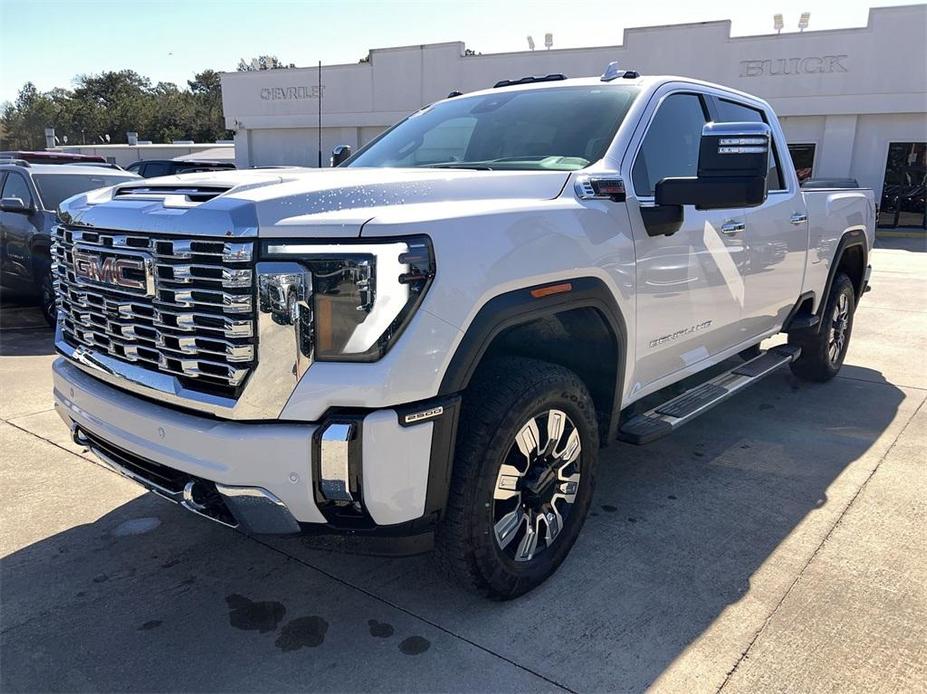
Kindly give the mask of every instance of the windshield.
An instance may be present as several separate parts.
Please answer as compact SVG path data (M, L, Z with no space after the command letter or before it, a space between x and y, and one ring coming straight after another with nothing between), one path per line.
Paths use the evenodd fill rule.
M346 165L357 167L419 167L534 170L574 170L583 168L602 158L640 89L630 86L556 87L524 91L507 91L472 97L457 97L423 109L398 124L356 154Z
M128 180L137 180L137 176L107 176L92 174L83 175L69 174L35 174L33 178L46 210L56 210L62 201L72 196L98 188L111 186Z

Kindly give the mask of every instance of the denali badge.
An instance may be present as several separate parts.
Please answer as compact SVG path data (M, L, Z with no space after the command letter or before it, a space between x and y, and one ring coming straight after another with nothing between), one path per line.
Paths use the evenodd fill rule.
M72 253L74 272L79 279L88 280L96 283L112 285L125 289L143 292L147 296L154 295L154 281L150 258L142 255L136 255L117 257L104 257L97 252L82 248L75 248Z
M694 333L709 328L712 322L713 321L709 320L701 323L695 324L684 329L678 330L673 333L651 340L649 344L650 349L666 343L674 341L682 336Z

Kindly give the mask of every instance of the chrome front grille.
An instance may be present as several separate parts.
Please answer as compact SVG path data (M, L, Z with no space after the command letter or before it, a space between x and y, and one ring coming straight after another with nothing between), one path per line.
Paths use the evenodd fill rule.
M82 347L154 371L175 376L185 388L227 397L237 397L248 376L256 365L254 242L213 238L179 239L164 236L58 227L54 233L52 253L53 269L59 301L63 339L75 348ZM83 271L75 272L74 249L81 250L80 256L103 261L139 257L151 257L150 292L114 284L112 274L92 279Z

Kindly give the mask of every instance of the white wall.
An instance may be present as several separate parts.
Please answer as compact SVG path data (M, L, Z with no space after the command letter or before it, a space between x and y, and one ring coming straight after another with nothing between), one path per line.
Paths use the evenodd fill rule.
M124 167L133 162L138 161L156 159L169 159L213 149L231 149L232 145L202 143L191 145L156 144L131 146L127 145L67 145L53 148L60 151L100 156L112 161L118 165Z
M318 161L318 128L263 128L247 131L247 145L243 133L236 137L236 155L238 150L250 147L249 160L236 160L240 167L253 166L297 165L315 167ZM322 128L322 144L323 166L328 166L332 148L345 143L356 150L358 146L358 128L342 128Z

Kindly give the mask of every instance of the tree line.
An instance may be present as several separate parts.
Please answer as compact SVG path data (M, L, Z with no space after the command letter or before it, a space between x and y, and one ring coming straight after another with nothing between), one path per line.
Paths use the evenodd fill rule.
M222 111L220 76L215 70L205 70L196 74L184 90L169 82L153 82L130 69L77 76L73 89L56 88L42 93L29 81L21 88L15 100L4 105L0 117L0 150L45 149L45 127L54 127L59 144L127 143L127 131L138 132L139 139L170 143L174 139L189 139L199 142L210 142L231 137L231 132L225 128Z
M207 69L194 75L185 89L168 82L155 83L132 70L110 71L75 77L73 89L57 88L41 93L32 82L27 82L20 90L15 100L4 104L0 110L0 150L42 150L46 147L45 128L53 126L59 145L127 143L127 132L138 132L138 139L167 144L177 139L210 142L231 138L233 133L225 128L222 107L220 73ZM249 61L241 59L238 71L277 69L296 66L284 63L274 55L261 55Z

